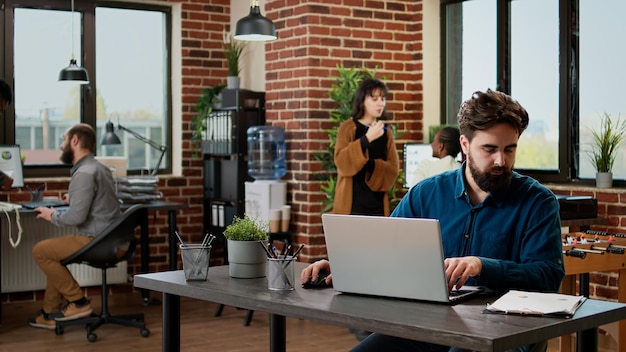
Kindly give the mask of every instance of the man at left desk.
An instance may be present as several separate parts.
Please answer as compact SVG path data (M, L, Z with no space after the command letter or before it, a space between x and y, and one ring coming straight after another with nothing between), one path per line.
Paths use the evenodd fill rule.
M39 315L29 320L30 326L49 329L55 329L57 321L76 319L90 315L92 311L90 301L84 296L84 292L67 268L61 264L62 260L74 253L94 239L100 232L120 215L120 204L116 195L114 183L110 169L96 160L94 156L96 145L96 134L91 126L84 124L77 124L67 130L61 145L62 153L60 158L63 163L72 164L71 177L67 199L69 207L63 210L41 207L35 209L38 213L37 218L46 220L58 226L76 226L77 233L61 237L46 239L37 243L33 250L33 257L47 277L47 281L42 308Z

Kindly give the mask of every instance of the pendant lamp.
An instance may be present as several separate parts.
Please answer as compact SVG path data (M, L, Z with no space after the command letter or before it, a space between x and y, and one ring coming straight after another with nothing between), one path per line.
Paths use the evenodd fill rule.
M248 41L267 41L276 40L277 38L274 24L271 20L261 15L260 9L258 4L258 0L252 0L249 15L240 19L237 23L234 39Z
M71 3L72 29L72 55L70 61L69 66L61 70L59 74L59 81L73 81L83 83L89 83L89 78L88 73L86 69L78 66L74 54L74 0L72 0Z

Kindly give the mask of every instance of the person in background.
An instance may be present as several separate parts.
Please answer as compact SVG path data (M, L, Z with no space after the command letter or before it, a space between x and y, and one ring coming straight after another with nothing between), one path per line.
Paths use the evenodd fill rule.
M460 137L460 133L458 128L450 126L446 126L436 133L431 144L433 158L425 160L419 163L413 175L411 187L424 179L449 170L454 170L460 167L461 163L456 160L457 155L461 152Z
M345 121L338 127L334 156L338 176L334 198L333 213L388 216L390 211L387 193L393 186L399 172L398 159L393 133L380 119L384 119L386 97L388 90L385 84L376 78L367 78L361 82L356 92L353 104L352 119Z
M352 118L343 122L338 128L335 147L334 160L337 170L337 182L334 196L333 213L342 214L384 216L389 216L390 212L389 201L387 193L393 186L399 172L398 163L398 156L392 131L381 120L385 118L386 97L388 92L387 86L380 80L373 78L367 78L362 81L356 91L353 103ZM371 332L353 329L349 329L359 341L368 336Z
M466 159L461 168L423 180L410 189L390 216L400 217L440 219L445 271L449 289L466 285L479 285L501 292L513 289L548 292L557 292L564 274L559 209L557 199L551 191L533 179L513 171L519 137L529 124L527 111L516 101L504 93L488 90L484 92L477 91L462 105L458 114L461 147ZM354 348L351 352L384 351L442 351L459 351L458 349L412 340L373 333ZM320 260L308 266L301 272L301 283L307 282L311 277L315 280L322 269L330 273L331 265L327 260ZM508 351L527 352L545 344L527 345ZM331 273L325 281L329 285L333 279Z
M0 80L0 113L4 118L4 111L8 105L12 103L12 92L11 88L7 82L1 79ZM8 189L11 187L13 180L10 176L6 175L4 172L0 171L0 189Z
M33 249L33 257L46 276L47 282L43 302L43 307L37 316L29 320L30 326L55 330L57 320L62 321L76 319L90 315L92 311L90 301L86 298L82 289L61 261L80 249L92 240L120 215L120 204L116 195L114 183L110 169L96 160L94 156L96 145L96 134L92 127L86 124L77 124L67 130L61 145L62 153L60 158L63 163L72 165L68 195L69 207L65 210L43 207L35 208L38 213L37 218L49 221L58 226L75 226L78 233L44 240L37 243Z

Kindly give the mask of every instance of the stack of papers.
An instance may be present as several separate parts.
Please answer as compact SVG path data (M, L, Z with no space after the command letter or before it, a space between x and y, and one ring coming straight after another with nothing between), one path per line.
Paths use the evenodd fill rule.
M485 312L490 313L513 314L549 316L571 317L579 307L583 304L586 299L584 296L576 296L563 294L532 292L511 290L491 304L488 304Z

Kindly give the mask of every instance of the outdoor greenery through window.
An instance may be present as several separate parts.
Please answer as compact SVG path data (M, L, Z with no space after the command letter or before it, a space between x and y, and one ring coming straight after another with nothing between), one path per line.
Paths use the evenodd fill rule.
M78 122L84 122L96 127L98 139L98 156L123 156L128 158L127 170L154 169L161 152L127 133L117 129L118 123L158 145L171 145L171 121L169 76L170 16L169 7L123 3L77 2L72 20L69 1L61 7L50 6L49 2L34 0L15 1L7 0L3 20L5 29L12 26L12 37L5 35L6 50L0 60L5 63L4 78L13 77L14 94L13 115L14 124L5 122L4 128L8 130L0 138L0 144L19 144L25 157L25 173L33 175L33 170L45 170L44 175L54 176L54 166L60 166L60 144L67 128ZM88 70L90 82L84 85L71 82L58 82L59 71L68 65L73 51L78 65ZM103 146L99 144L105 131L105 123L110 120L116 127L116 133L123 143L116 146ZM168 153L159 167L171 171L171 159ZM57 174L66 176L67 172L59 170Z
M618 17L626 11L626 2L619 0L442 0L442 20L446 31L441 35L445 70L442 79L444 95L443 122L454 123L459 104L471 96L471 92L490 88L506 92L527 108L531 119L529 127L520 139L517 153L516 170L545 182L580 180L593 180L596 171L591 165L589 157L591 130L599 128L601 118L606 112L614 118L626 119L626 109L620 84L626 80L626 71L617 69L626 53L626 42L609 39L626 32L626 24ZM613 170L613 179L626 180L626 145L622 145Z

